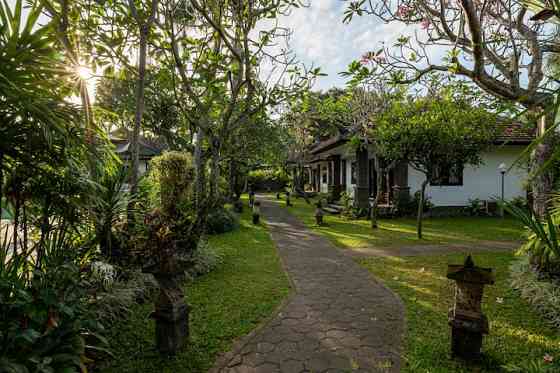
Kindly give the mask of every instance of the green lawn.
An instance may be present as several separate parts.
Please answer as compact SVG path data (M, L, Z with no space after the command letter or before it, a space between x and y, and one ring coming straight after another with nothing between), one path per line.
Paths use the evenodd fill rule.
M230 349L234 340L247 334L272 314L289 292L289 283L284 273L272 241L265 227L255 227L250 222L249 210L246 206L239 230L210 238L209 243L218 249L225 261L211 273L200 278L186 287L187 300L192 307L191 314L191 343L185 351L172 360L161 360L154 348L154 323L148 316L152 309L152 304L136 307L131 319L122 322L117 329L112 331L111 345L116 358L112 366L104 371L109 372L205 372L212 367L218 354Z
M379 227L376 231L371 229L371 222L363 219L357 220L352 220L339 216L325 215L326 227L319 227L315 225L314 210L314 202L308 206L303 199L292 198L293 207L289 208L292 213L300 218L307 226L329 238L336 245L343 248L372 247L386 247L441 244L463 244L474 243L479 240L510 241L520 240L523 232L522 225L517 221L511 218L475 217L429 218L424 220L423 230L424 236L423 240L418 240L416 234L416 220L409 218L387 219L380 220Z
M407 327L405 360L407 365L403 372L498 372L503 364L514 364L520 367L529 362L542 362L545 354L551 354L557 363L551 371L560 373L560 333L552 330L508 285L509 266L514 255L506 253L486 253L474 255L475 263L481 266L495 268L497 281L495 285L486 287L483 308L490 322L490 334L485 340L483 349L486 354L483 363L479 366L467 366L450 359L450 331L447 322L447 312L452 303L454 284L445 277L448 262L458 264L464 260L464 256L460 254L409 257L371 258L360 260L362 265L399 295L406 305ZM532 372L527 365L518 371L526 373ZM533 371L542 372L547 365L543 365Z

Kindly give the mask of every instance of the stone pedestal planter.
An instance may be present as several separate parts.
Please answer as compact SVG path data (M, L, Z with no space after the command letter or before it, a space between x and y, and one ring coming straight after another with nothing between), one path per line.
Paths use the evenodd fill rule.
M182 348L188 339L189 335L189 306L186 304L182 287L179 282L177 274L159 274L153 274L160 286L160 292L155 304L155 310L151 316L156 321L156 345L159 352L163 355L173 356Z

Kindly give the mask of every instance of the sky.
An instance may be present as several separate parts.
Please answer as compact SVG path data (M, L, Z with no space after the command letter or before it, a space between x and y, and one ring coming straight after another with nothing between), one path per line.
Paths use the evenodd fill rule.
M310 6L305 8L293 9L288 16L283 16L280 20L280 26L290 28L293 32L290 42L290 46L297 56L299 60L309 66L321 67L322 71L329 75L319 79L314 88L324 90L334 86L343 87L346 80L338 74L345 70L351 61L359 59L365 52L379 49L382 42L389 44L396 40L405 30L406 26L398 23L386 24L373 16L354 17L351 23L343 24L344 11L348 3L341 0L309 0Z

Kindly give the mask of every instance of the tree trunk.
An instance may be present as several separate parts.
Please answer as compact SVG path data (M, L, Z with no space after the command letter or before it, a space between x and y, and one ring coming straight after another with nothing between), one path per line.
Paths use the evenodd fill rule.
M205 175L203 153L203 145L205 137L204 129L199 128L197 132L196 139L196 143L194 152L195 170L196 178L195 189L195 193L196 207L197 211L201 211L201 210L205 196L205 186L206 180Z
M228 186L228 195L227 197L230 202L237 200L236 188L237 182L237 176L236 163L234 159L230 159L229 164Z
M20 213L20 201L19 192L16 191L15 195L14 214L13 235L13 252L14 258L17 254L18 246L18 242L19 234L18 236ZM19 188L19 185L14 187Z
M540 142L535 148L531 156L531 171L533 179L532 185L533 201L533 208L537 217L544 218L548 207L548 201L553 188L553 176L551 171L545 169L547 163L550 159L552 155L553 145L553 136L549 134L547 138L543 138L547 128L547 121L552 119L550 115L542 115L537 122L537 137Z
M417 233L418 239L422 239L422 222L424 206L425 195L425 191L428 184L428 178L426 178L426 179L422 184L421 188L420 199L418 204L417 223Z
M216 202L220 200L220 196L219 183L221 174L220 173L220 144L218 139L214 138L212 142L211 161L211 171L210 192L210 196L212 201Z
M144 25L140 27L139 57L138 66L138 75L136 91L136 106L134 126L130 143L132 149L131 154L132 161L130 179L130 193L133 198L137 194L139 174L139 138L143 114L145 107L144 97L146 68L147 48L147 43L149 27ZM132 212L134 208L134 203L132 198L128 206L128 218L130 223L132 220Z
M377 218L378 214L378 207L382 192L382 183L383 169L380 168L379 161L376 156L375 161L376 179L376 194L373 205L371 215L371 227L374 229L378 228Z
M45 247L45 242L50 231L50 223L49 218L51 202L50 196L47 194L45 198L44 203L42 210L40 233L40 239L38 247L36 267L38 270L41 262Z

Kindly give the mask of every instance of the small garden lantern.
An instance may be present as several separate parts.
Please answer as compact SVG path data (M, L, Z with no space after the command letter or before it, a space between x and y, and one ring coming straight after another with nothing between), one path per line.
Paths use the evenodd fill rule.
M254 225L255 225L259 224L260 220L260 201L256 201L253 205L252 216L252 220Z
M316 203L315 215L316 223L318 226L322 226L324 223L323 221L324 213L322 209L322 205L320 201Z
M286 206L292 206L291 204L290 197L290 193L288 190L286 193Z
M255 192L252 190L250 190L248 194L249 194L249 206L252 208L254 206L255 200Z
M458 357L469 360L479 359L481 352L483 335L489 333L488 321L486 317L482 312L481 307L484 285L489 284L494 284L495 279L494 274L492 269L476 267L470 255L466 259L463 265L448 265L447 279L448 278L456 281L455 298L455 304L449 311L449 324L452 329L452 355Z

